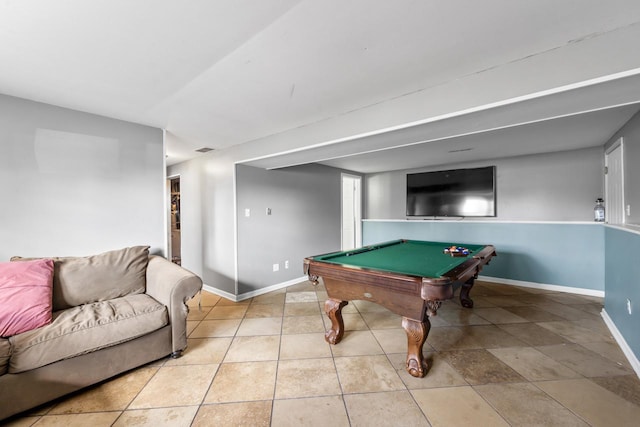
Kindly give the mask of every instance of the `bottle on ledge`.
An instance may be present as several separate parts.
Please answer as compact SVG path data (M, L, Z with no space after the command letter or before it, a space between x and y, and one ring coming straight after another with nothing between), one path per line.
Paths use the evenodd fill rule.
M594 208L594 218L596 222L604 222L605 220L605 212L604 201L601 197L596 199L596 204Z

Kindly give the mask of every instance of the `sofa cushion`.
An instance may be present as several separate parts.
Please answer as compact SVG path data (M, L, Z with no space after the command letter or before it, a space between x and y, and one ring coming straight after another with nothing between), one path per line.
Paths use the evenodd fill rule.
M0 337L7 337L40 327L51 322L52 316L52 284L54 264L49 258L21 263L0 262Z
M55 261L53 287L53 310L57 311L83 304L109 300L131 294L137 294L145 292L146 282L146 270L148 262L149 246L136 246L107 252L97 255L85 257L61 257L51 258ZM11 257L11 261L18 261L29 260L34 258Z
M83 305L54 313L52 324L8 338L13 348L9 366L9 373L17 373L37 368L61 360L110 346L133 339L158 329L168 324L167 308L146 294L136 294L110 300Z
M0 338L0 375L7 373L8 369L9 360L11 353L11 347L8 339Z

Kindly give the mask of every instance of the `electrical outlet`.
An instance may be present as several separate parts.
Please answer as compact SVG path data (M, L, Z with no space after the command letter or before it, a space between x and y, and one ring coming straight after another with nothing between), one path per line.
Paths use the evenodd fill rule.
M629 216L631 215L631 205L626 205L626 215Z
M244 211L245 217L250 217L250 209L246 208Z
M289 262L287 259L284 263L284 268L287 269L289 268Z
M631 315L632 313L632 305L630 300L628 299L627 298L626 302L628 314Z
M273 272L275 272L279 271L279 264L277 263L275 264L273 264Z
M272 212L271 208L266 208L266 215L271 215L272 213Z

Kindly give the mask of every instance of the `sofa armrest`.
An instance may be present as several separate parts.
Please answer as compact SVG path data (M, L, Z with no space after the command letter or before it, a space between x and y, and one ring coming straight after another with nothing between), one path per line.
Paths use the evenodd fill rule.
M202 281L198 276L183 268L159 256L150 255L146 275L146 293L161 303L167 306L172 332L172 346L174 355L179 353L186 348L187 342L186 323L188 308L185 303L196 295L202 288Z

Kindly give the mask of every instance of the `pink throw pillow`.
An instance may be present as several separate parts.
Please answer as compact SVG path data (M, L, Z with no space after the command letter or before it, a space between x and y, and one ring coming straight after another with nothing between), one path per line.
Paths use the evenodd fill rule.
M0 337L8 337L49 324L52 319L52 291L54 262L50 259L39 259L39 260L19 262L0 262Z

